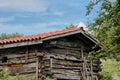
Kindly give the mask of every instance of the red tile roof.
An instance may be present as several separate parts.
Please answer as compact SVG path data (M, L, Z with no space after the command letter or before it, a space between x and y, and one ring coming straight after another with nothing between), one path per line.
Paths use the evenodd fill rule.
M81 27L76 27L78 28L74 28L66 29L58 31L46 33L40 34L29 36L25 36L21 37L13 38L8 39L0 40L0 45L5 44L15 43L20 42L30 41L34 40L38 40L43 39L49 37L63 34L76 31L84 29Z

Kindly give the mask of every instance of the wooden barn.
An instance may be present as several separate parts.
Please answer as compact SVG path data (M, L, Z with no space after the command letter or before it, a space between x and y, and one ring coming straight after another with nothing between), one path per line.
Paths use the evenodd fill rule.
M0 40L0 70L3 71L9 71L10 75L13 76L17 74L20 74L27 78L34 77L37 79L35 80L43 80L48 76L55 78L58 80L99 80L100 62L100 60L89 60L88 57L88 53L93 50L92 48L97 42L98 41L94 38L84 30L83 29L81 26L80 28L76 27L78 28L74 28L66 29L62 30L53 32L40 34L28 36L21 37L8 39L2 40Z

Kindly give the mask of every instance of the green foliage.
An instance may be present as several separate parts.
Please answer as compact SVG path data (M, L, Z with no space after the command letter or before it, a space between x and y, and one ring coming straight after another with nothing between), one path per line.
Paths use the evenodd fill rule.
M102 60L102 73L101 71L102 79L100 80L114 80L112 79L116 80L119 80L120 78L120 61L116 61L115 59L110 59L106 60Z
M0 80L26 80L26 78L21 75L17 74L16 76L10 76L8 72L0 72ZM56 79L49 76L44 80L56 80ZM35 80L35 77L30 77L32 78L29 78L29 80ZM27 79L27 80L28 80L28 79Z
M99 53L99 55L105 58L114 58L118 60L120 59L120 1L118 0L96 0L96 2L92 2L91 0L90 4L87 7L87 15L90 15L90 12L96 4L99 4L97 3L101 4L101 7L99 11L98 10L99 14L97 18L96 18L94 23L91 23L91 25L90 29L100 42L97 44L102 44L101 50L97 52Z
M0 72L0 80L26 80L26 78L20 75L12 76L10 76L8 72ZM31 78L28 80L35 80L35 78Z
M90 57L92 56L92 58L102 58L106 60L107 61L102 60L102 70L101 75L103 76L101 80L118 80L120 79L119 75L120 77L120 60L119 62L120 58L120 1L118 0L95 0L93 1L94 0L90 1L90 2L86 8L87 8L87 10L86 14L89 15L90 15L90 13L95 6L97 4L101 5L100 11L99 9L98 12L98 16L90 26L92 27L89 28L94 35L99 41L99 43L97 45L101 46L101 49L97 51L93 52L90 53L91 56Z
M10 34L2 33L0 37L0 40L11 38L19 37L24 36L18 33L16 33Z
M102 76L101 80L113 80L112 76L108 73L105 73L105 72L101 74Z
M90 2L86 7L87 10L86 15L89 15L94 6L100 2L102 0L95 0L97 1L90 0Z

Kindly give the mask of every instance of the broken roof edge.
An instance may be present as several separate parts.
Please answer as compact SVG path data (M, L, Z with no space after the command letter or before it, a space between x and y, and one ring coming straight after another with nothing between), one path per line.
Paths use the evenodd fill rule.
M0 49L10 48L15 47L26 46L30 45L39 44L43 43L43 41L52 39L57 38L63 37L75 34L80 33L81 33L88 38L93 42L96 44L96 39L94 39L94 37L87 36L90 35L84 31L86 30L83 29L83 27L75 27L77 28L73 28L61 30L53 32L46 33L40 34L29 36L20 37L7 39L3 40L0 40Z

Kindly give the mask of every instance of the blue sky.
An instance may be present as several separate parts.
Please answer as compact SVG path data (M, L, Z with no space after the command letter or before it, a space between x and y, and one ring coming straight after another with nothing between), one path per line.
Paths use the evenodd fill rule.
M47 32L64 29L67 26L71 24L73 24L77 25L81 22L87 24L88 19L88 17L90 22L94 21L93 20L97 15L96 10L97 10L99 6L96 6L95 10L94 10L90 16L85 16L86 12L86 6L89 2L91 0L0 0L0 35L1 33L5 33L9 34L17 32L21 34L28 35L36 34L41 33Z

